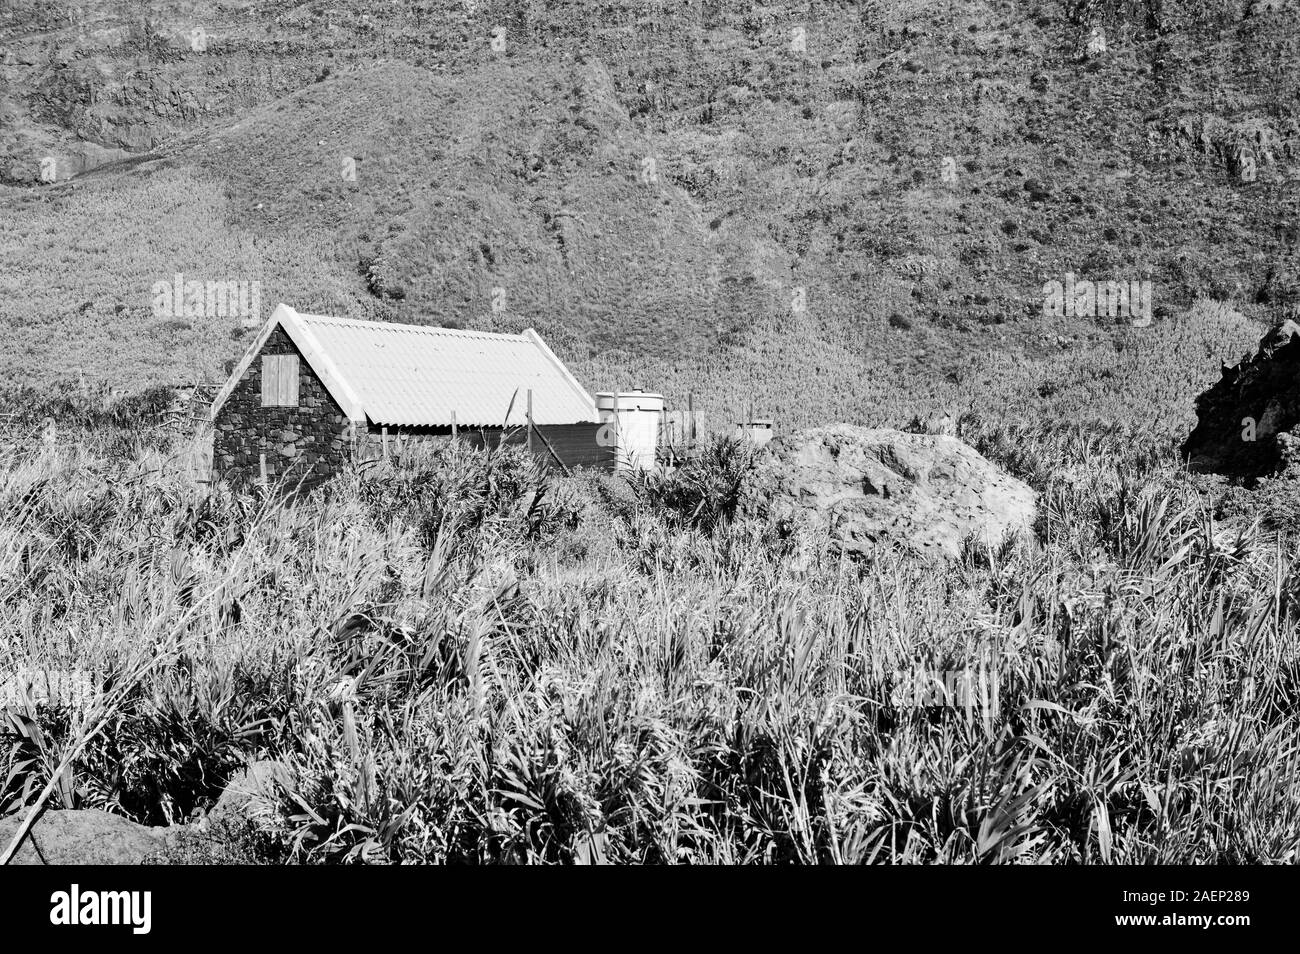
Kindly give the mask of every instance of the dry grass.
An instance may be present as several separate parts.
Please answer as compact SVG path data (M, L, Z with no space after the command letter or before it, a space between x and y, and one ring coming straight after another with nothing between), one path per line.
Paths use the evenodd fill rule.
M1166 442L1125 429L983 426L967 420L965 436L1040 488L1045 508L1035 537L937 569L894 554L857 564L826 554L815 538L744 518L690 521L699 499L731 485L708 474L675 490L590 477L553 481L511 451L487 455L451 450L393 472L352 473L316 499L288 509L222 493L209 497L156 452L108 462L88 447L6 460L0 469L2 666L95 669L120 696L97 735L71 711L41 707L19 714L41 737L11 731L4 802L16 808L50 783L55 804L102 807L153 823L179 822L204 808L233 769L250 757L282 758L296 779L271 819L238 850L262 860L401 862L1295 862L1298 657L1293 545L1250 524L1216 525L1203 494L1179 473ZM912 696L917 679L969 668L981 676L969 704Z
M1162 43L1146 41L1123 3L967 8L917 3L828 8L810 27L808 55L790 55L790 10L711 5L705 21L647 30L640 5L622 4L598 30L581 3L549 4L545 21L510 19L511 51L494 56L484 32L500 6L300 3L275 25L249 8L209 56L149 68L215 107L187 133L128 113L170 140L155 160L36 190L4 188L0 324L13 344L0 368L52 395L80 368L116 383L203 378L244 347L230 322L157 320L149 286L172 275L263 282L262 304L391 319L539 328L592 389L656 388L680 407L693 391L708 430L723 430L750 404L785 430L829 420L898 425L943 408L962 421L963 436L1043 494L1035 536L937 569L892 553L858 564L828 555L818 539L744 515L744 462L720 448L709 469L671 481L552 480L513 454L448 453L389 472L352 473L294 508L197 486L182 449L104 405L53 448L29 441L38 401L0 448L0 669L93 672L104 697L94 708L24 705L0 723L0 808L98 807L156 825L202 815L231 773L251 758L280 758L296 779L259 831L187 846L177 860L557 862L1240 862L1297 860L1295 486L1285 479L1254 493L1188 481L1172 456L1197 392L1259 335L1250 319L1192 297L1294 303L1283 182L1295 159L1291 30L1231 25L1226 7L1166 2ZM1164 310L1147 330L1039 317L1041 282L1070 270L1102 277L1153 276ZM1244 124L1266 121L1279 146L1252 185L1231 174L1224 102ZM916 705L916 683L973 667L985 677L971 705ZM1068 55L1094 14L1108 27L1114 55L1083 68ZM12 108L57 115L59 106L25 73ZM150 52L128 36L95 54L118 70ZM251 39L281 44L273 69L246 69ZM25 2L13 14L54 31L58 14ZM948 155L960 161L956 189L938 171ZM342 157L360 159L356 183L340 176ZM657 182L639 178L646 157L660 162Z

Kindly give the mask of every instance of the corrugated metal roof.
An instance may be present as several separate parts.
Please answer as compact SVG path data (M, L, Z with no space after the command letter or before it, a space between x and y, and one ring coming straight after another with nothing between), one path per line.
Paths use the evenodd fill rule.
M533 421L539 425L576 423L598 420L593 400L536 336L502 334L347 319L296 313L296 318L314 338L340 378L354 392L366 416L376 425L450 426L454 410L458 426L510 426L526 424L527 390L533 390Z

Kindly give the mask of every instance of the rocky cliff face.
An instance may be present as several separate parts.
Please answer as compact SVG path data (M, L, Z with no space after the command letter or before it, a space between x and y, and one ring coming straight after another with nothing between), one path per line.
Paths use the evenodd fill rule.
M1198 423L1185 442L1182 449L1192 470L1242 477L1264 476L1284 469L1294 455L1292 431L1300 421L1300 326L1289 320L1265 335L1254 355L1245 355L1236 366L1223 366L1221 379L1196 400Z
M151 367L180 380L199 346L224 359L240 349L202 339L202 328L154 328L141 310L153 281L180 272L265 283L266 297L396 321L495 322L508 331L554 316L547 339L571 338L570 355L651 355L673 360L765 349L785 332L896 367L956 376L983 350L1050 353L1124 332L1113 314L1045 315L1042 288L1071 274L1089 282L1151 281L1157 324L1205 297L1272 312L1300 303L1295 205L1300 155L1294 63L1300 59L1294 4L1244 9L1233 0L1064 5L1033 0L977 5L875 0L861 4L701 3L470 0L5 0L0 5L0 218L18 224L8 235L77 235L75 254L43 256L0 312L24 357L0 368L39 380L77 366L124 383ZM85 323L112 330L130 351L51 348L42 327L79 342ZM24 252L0 232L0 259ZM160 241L123 240L131 228ZM134 221L106 212L118 202Z
M263 32L252 29L254 16L267 13L242 0L229 4L162 2L136 5L106 2L70 7L17 0L0 13L0 184L24 185L65 181L104 165L154 150L219 118L301 87L318 75L319 44L306 37L285 46L290 27L271 15Z

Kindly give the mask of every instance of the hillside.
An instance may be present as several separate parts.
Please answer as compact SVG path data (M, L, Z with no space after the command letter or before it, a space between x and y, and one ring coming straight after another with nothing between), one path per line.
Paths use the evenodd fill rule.
M1290 864L1300 857L1300 343L1284 323L1241 366L1225 367L1300 303L1300 27L1296 0L875 0L753 4L720 0L126 0L83 4L8 0L0 11L0 784L0 862L289 864ZM589 389L649 387L702 410L700 441L649 470L561 466L583 425L470 441L456 401L450 429L379 411L406 339L332 366L330 346L294 370L281 338L208 423L173 384L221 380L279 300L309 312L511 331L535 325ZM1126 871L1071 898L1093 925L1150 907ZM1236 872L1225 889L1175 901L1203 925L1246 927ZM157 875L159 915L187 927L212 897L180 876ZM1019 889L983 872L952 896L991 909ZM28 914L45 930L60 920L54 892L24 876ZM748 410L777 421L770 444L736 438L734 424ZM343 389L372 419L341 419L325 396ZM475 389L519 384L509 355Z
M1161 333L1112 319L1044 318L1042 285L1069 272L1096 280L1152 280L1157 325L1173 326L1203 297L1263 321L1295 306L1300 285L1296 10L1288 3L848 3L743 5L607 3L595 17L580 3L203 2L94 4L80 17L68 6L21 1L0 14L0 180L5 375L35 384L81 374L124 386L219 376L246 334L231 317L155 315L152 287L178 273L199 280L261 282L261 302L384 319L543 331L590 385L697 389L712 414L730 413L747 402L792 421L831 409L847 418L891 418L940 401L1018 402L1041 391L1032 379L1113 362L1117 347L1163 348ZM1092 27L1105 30L1105 53L1083 53ZM55 182L39 181L43 157L56 159Z

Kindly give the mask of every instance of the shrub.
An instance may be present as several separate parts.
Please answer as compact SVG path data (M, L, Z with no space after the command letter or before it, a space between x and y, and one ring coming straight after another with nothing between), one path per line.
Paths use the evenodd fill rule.
M728 521L734 516L743 497L745 484L754 462L753 445L739 438L718 436L706 445L701 455L668 474L656 471L638 472L633 478L633 484L642 500L678 526L696 528L710 533L721 523Z
M359 476L355 492L377 527L386 526L395 519L415 529L423 545L431 547L445 526L462 535L488 527L528 540L553 534L560 526L576 526L577 512L573 504L554 493L552 478L545 465L519 446L504 443L488 448L476 448L464 442L447 441L411 449L396 463L381 464Z
M66 383L41 389L28 385L9 389L0 395L0 400L16 424L34 426L49 418L61 429L110 429L137 430L156 425L175 399L175 391L168 385L154 385L138 392L120 395L102 385L86 388Z

